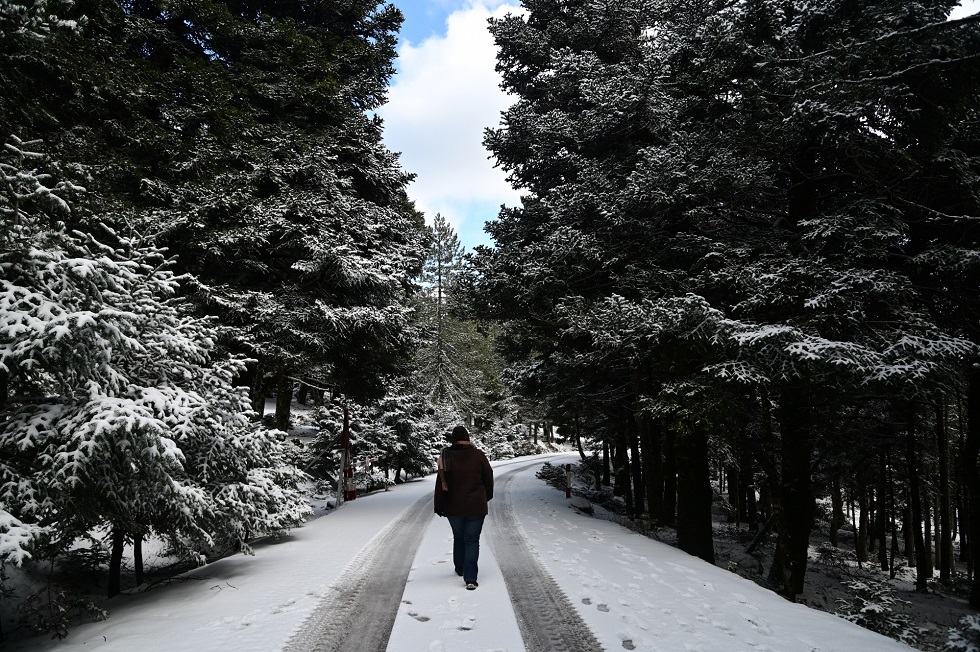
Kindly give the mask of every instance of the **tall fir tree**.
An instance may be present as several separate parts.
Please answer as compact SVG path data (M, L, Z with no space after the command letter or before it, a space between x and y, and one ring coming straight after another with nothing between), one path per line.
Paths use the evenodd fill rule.
M667 441L654 433L673 432L678 490L695 500L682 511L697 522L677 523L692 552L710 557L710 495L706 492L709 432L729 409L747 390L768 421L780 453L768 470L774 482L779 540L772 577L790 597L802 590L815 487L809 482L820 441L814 423L857 389L871 387L902 400L939 388L973 349L959 327L931 313L912 279L919 271L908 264L917 241L910 237L923 217L962 225L932 189L940 178L964 217L977 213L971 187L968 116L975 113L976 19L945 22L951 3L819 3L761 0L742 3L597 3L533 0L526 14L492 22L504 85L519 98L485 142L525 195L523 206L504 210L492 229L498 248L478 251L476 297L488 314L505 319L505 347L512 360L532 359L516 368L529 392L551 394L553 404L601 400L617 435L611 442L622 469L648 455L653 463L629 470L636 509L642 489L668 500L671 478L655 478ZM930 75L953 75L938 102L929 100Z
M64 226L70 214L69 196L83 189L64 182L54 184L33 144L12 139L6 146L0 204L4 227L0 241L0 364L4 390L0 400L0 500L3 510L22 523L42 527L46 557L68 550L77 539L100 527L112 533L109 595L119 592L119 560L124 542L156 535L190 558L201 562L211 547L235 544L247 551L250 537L281 531L301 522L311 509L297 486L306 476L288 463L278 434L256 428L249 420L247 390L232 384L244 367L240 360L220 354L216 348L219 332L209 320L188 315L177 297L179 285L162 252L135 237L107 232L111 245Z
M370 0L325 1L310 3L196 1L183 3L82 0L62 7L65 20L75 20L80 29L55 31L45 41L23 40L12 43L15 65L0 71L0 83L9 90L0 101L0 126L7 133L30 133L45 138L55 161L72 161L65 173L94 191L76 218L83 223L88 210L115 226L135 226L177 255L177 271L193 273L198 282L188 288L200 310L233 327L222 344L253 358L254 406L261 411L267 391L282 396L276 419L285 428L294 378L306 378L357 395L378 395L385 374L395 373L411 351L405 299L424 254L421 216L411 206L403 189L410 178L381 143L382 124L367 114L384 102L401 15L394 6Z

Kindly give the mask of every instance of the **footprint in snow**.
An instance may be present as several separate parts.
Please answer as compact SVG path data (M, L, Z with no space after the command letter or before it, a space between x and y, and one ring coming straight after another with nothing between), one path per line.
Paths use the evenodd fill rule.
M772 635L772 631L766 624L758 622L751 615L745 614L741 614L741 617L745 619L750 625L754 631L760 634L768 636Z
M464 631L469 631L473 629L475 624L476 616L466 616L462 622L458 627L459 630Z
M758 611L759 607L755 605L750 603L747 597L742 594L738 593L732 593L731 595L735 598L738 603L754 611Z
M718 620L711 621L711 625L720 630L725 632L732 633L732 627L728 623Z
M632 628L648 631L650 627L648 623L632 615L627 612L619 617L624 624ZM632 635L621 635L624 637L633 638Z
M586 605L590 605L593 603L592 602L591 598L585 597L587 598L582 598L582 603Z
M609 607L605 604L601 603L597 605L597 609L602 612L608 612L610 611Z
M412 611L408 611L408 615L420 622L426 622L430 620L430 618L426 616L418 614L419 613Z

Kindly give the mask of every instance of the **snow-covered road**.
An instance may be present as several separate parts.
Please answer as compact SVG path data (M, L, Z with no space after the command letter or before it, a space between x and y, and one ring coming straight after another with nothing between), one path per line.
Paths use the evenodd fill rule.
M327 517L317 519L279 541L258 546L256 557L235 556L206 566L165 587L109 600L110 620L77 627L66 641L39 639L7 643L8 650L197 651L267 652L285 649L322 649L305 637L308 632L342 631L349 650L380 649L371 641L391 627L387 652L516 652L539 649L680 651L869 652L907 651L912 649L835 617L791 603L743 578L604 520L584 516L569 507L564 495L534 477L541 462L527 458L494 463L500 490L485 528L480 561L480 589L466 592L452 568L450 526L422 506L434 484L429 478L356 500ZM538 624L526 645L521 631L537 619L550 619L561 630L552 649ZM393 624L389 612L402 585L397 561L414 549L414 555ZM365 605L365 600L374 607L366 619L337 609L338 604ZM350 578L364 576L361 598L349 589ZM394 561L379 576L369 571L388 556ZM573 455L536 457L558 463L575 461ZM391 579L380 588L366 588L386 573ZM543 586L549 586L547 598L533 596ZM562 640L576 642L577 647L560 647Z

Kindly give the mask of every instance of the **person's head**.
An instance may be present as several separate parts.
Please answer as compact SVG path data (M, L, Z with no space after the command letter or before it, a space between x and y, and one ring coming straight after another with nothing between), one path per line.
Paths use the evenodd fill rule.
M462 441L468 442L470 438L467 430L464 426L460 425L454 428L451 433L450 437L450 441L454 443Z

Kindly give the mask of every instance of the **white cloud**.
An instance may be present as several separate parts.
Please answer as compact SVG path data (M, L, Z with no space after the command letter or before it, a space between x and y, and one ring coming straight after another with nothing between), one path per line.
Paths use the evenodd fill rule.
M388 94L389 100L379 113L385 122L385 142L390 149L402 153L402 167L418 176L408 189L410 196L429 219L437 212L442 213L458 231L482 228L486 215L469 215L465 207L477 203L518 204L518 194L510 188L502 171L496 168L482 144L484 128L499 126L500 112L515 101L499 88L499 77L495 70L496 50L486 19L522 11L518 6L504 5L491 9L480 3L448 15L445 35L432 37L416 45L404 42L399 49L398 72Z
M980 0L962 0L959 5L951 12L950 18L953 19L963 18L974 14L980 11Z

